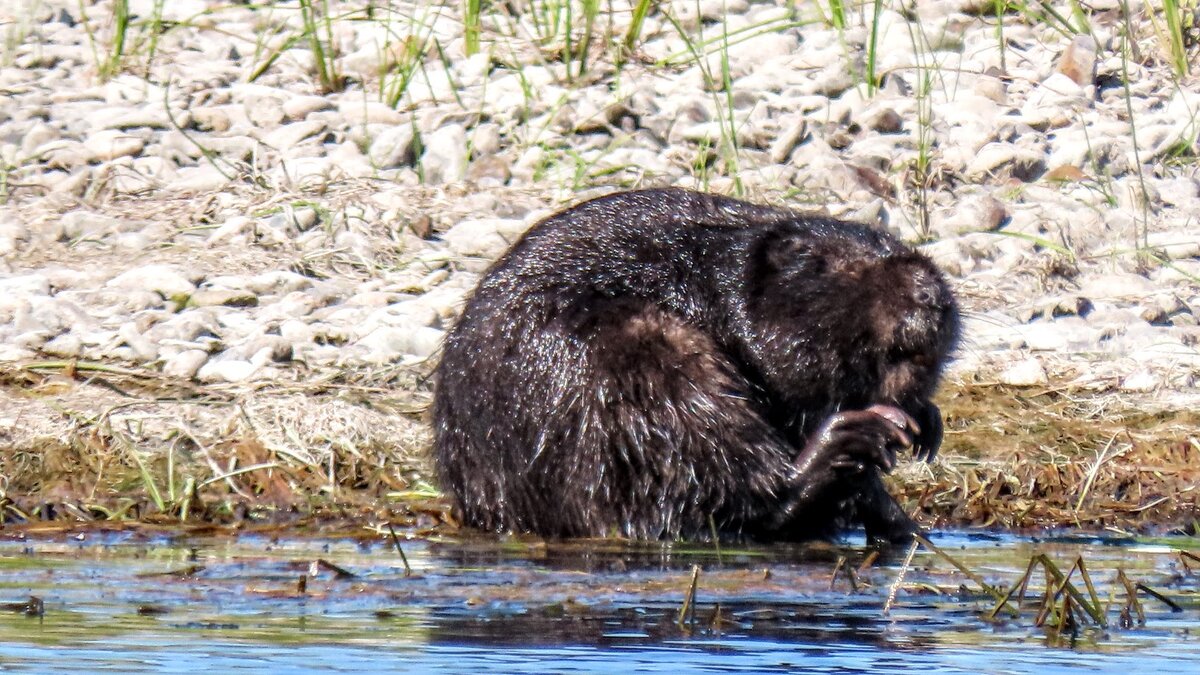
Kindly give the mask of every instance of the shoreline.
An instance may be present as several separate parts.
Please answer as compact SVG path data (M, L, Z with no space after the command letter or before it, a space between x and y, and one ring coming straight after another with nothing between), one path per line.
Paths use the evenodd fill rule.
M51 0L0 10L9 39L0 51L0 451L3 494L29 504L91 498L119 516L124 496L144 514L180 514L190 478L196 499L233 504L251 495L280 508L333 505L345 489L351 506L394 492L418 505L435 498L428 465L427 378L443 335L484 268L532 223L564 206L610 190L665 185L699 188L870 223L918 244L951 276L964 309L966 337L941 397L965 399L938 465L901 470L892 486L939 518L972 504L969 475L995 491L996 522L1103 520L1070 507L1081 493L1114 512L1184 524L1200 511L1200 418L1200 254L1197 78L1177 71L1156 34L1154 9L1134 2L1130 17L1101 2L1066 22L1009 12L999 21L967 0L886 7L877 21L852 11L841 27L806 8L737 1L663 3L634 34L632 5L618 2L597 17L591 51L577 51L584 26L542 35L530 15L485 14L475 48L456 3L392 3L376 10L346 2L314 32L296 7L256 8L205 0L135 5L126 48L115 54L114 0L89 5Z

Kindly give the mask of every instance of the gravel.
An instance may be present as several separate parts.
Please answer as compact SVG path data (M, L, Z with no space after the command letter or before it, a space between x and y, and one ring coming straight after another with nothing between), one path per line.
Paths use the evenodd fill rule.
M1124 61L1119 13L1092 10L1093 36L1070 37L1008 15L1002 58L992 18L972 2L918 2L907 16L885 9L880 18L880 89L869 93L862 77L867 31L857 23L840 32L820 22L794 23L787 7L748 2L668 2L681 27L718 39L727 27L729 91L723 90L719 41L698 64L677 29L659 12L650 13L635 55L617 75L610 60L594 57L581 77L493 16L485 22L483 54L466 55L458 3L394 3L390 33L379 20L337 21L333 28L344 91L323 92L302 40L265 68L263 48L278 47L299 29L298 13L199 0L165 3L170 23L150 56L142 42L108 82L99 77L87 21L103 54L111 35L108 5L49 0L4 10L12 37L0 57L0 256L0 362L83 359L137 368L171 379L265 387L302 383L324 374L426 367L481 272L536 220L568 203L612 189L651 185L699 187L870 222L918 243L952 275L968 313L966 341L952 376L988 378L1018 386L1042 386L1054 378L1095 388L1179 400L1198 384L1200 236L1195 123L1200 103L1192 78L1178 84L1158 55ZM402 70L413 54L396 34L432 37L414 70ZM1139 40L1155 39L1145 5L1132 2ZM629 6L617 1L612 31L623 36ZM410 75L397 106L384 100ZM151 14L146 2L133 4L140 21ZM421 30L399 17L422 16Z

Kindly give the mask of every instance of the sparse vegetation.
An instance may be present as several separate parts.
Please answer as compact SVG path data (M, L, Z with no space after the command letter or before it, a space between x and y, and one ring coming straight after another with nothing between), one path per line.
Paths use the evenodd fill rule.
M334 514L341 508L369 508L384 516L404 519L407 512L440 513L441 505L422 454L425 437L411 416L423 408L425 394L418 389L410 398L382 399L371 380L315 382L300 389L310 392L305 415L293 408L296 394L247 400L231 391L180 385L149 371L82 363L48 362L0 371L4 394L12 402L17 391L26 391L29 404L71 388L104 386L137 396L93 412L58 406L67 424L60 440L39 440L35 450L0 456L0 475L7 476L2 517L7 522L64 518L87 521L151 517L156 522L229 522L245 516L267 521L285 516L296 508ZM1120 401L1082 391L1029 392L987 383L949 387L939 401L947 419L946 441L937 464L912 465L890 478L903 503L930 527L1001 527L1015 530L1063 526L1138 532L1162 522L1187 527L1200 504L1200 435L1200 417L1190 412L1150 412L1112 407ZM161 416L186 409L230 420L221 436ZM370 394L375 412L356 410L338 401Z
M1046 186L1091 213L1128 212L1121 246L1093 245L1072 237L1069 219L1037 218L1041 228L1002 229L988 239L1019 245L1052 270L1075 270L1101 259L1141 259L1145 269L1170 268L1194 280L1195 267L1152 248L1154 180L1193 172L1200 128L1188 78L1198 44L1194 0L1123 6L1118 20L1077 2L998 0L925 31L920 8L880 0L750 8L735 21L695 2L529 0L401 5L313 0L259 5L213 2L198 17L180 17L165 0L145 4L147 15L132 14L128 0L78 4L61 22L78 20L96 80L110 82L112 98L140 84L156 98L145 107L165 114L125 121L133 135L173 134L159 155L184 154L230 183L219 194L158 203L177 235L215 232L232 204L258 219L278 215L295 231L300 208L317 212L303 248L258 229L245 256L267 250L310 278L382 279L417 258L418 248L402 229L411 212L399 206L352 218L350 209L393 187L434 215L474 187L433 185L426 151L439 124L458 124L465 130L467 161L496 160L500 184L514 171L528 171L525 185L502 185L491 198L540 190L531 209L549 209L595 188L672 182L845 213L878 196L877 218L926 242L937 238L932 216L969 179L946 153L957 131L946 114L972 91L960 23L982 28L997 109L1026 124L1019 98L1038 86L1023 53L1032 45L1060 51L1077 35L1103 35L1095 80L1081 82L1081 109L1003 134L1082 132L1083 159L1047 167L1036 184L1003 172L980 179L1008 203L1028 207ZM411 463L421 444L363 450L364 439L274 438L235 414L239 395L219 396L205 388L180 390L178 404L152 362L126 373L87 371L78 362L73 371L31 368L5 370L8 391L105 382L123 390L135 381L139 401L225 410L236 431L216 439L176 429L170 439L147 437L124 408L111 412L68 407L56 412L72 423L62 443L40 454L25 452L5 471L14 518L67 514L38 504L61 494L80 496L72 517L219 519L256 500L335 505L387 495L431 497L430 479ZM895 483L933 522L1023 527L1041 524L1136 527L1143 522L1181 522L1196 502L1185 471L1138 475L1142 492L1129 488L1131 459L1148 466L1177 468L1191 461L1199 422L1182 411L1126 438L1115 431L1148 422L1127 400L1076 430L1073 419L1099 398L1068 388L1060 397L974 384L947 393L953 419L988 422L952 428L943 464ZM229 88L280 89L288 82L317 103L318 117L342 108L352 127L314 126L322 147L346 146L368 156L381 128L406 124L412 132L391 166L378 162L353 178L329 172L305 177L260 141L282 117L264 122L237 118L280 108L280 99L209 101ZM154 208L156 195L115 191L114 183L154 164L157 158L103 160L83 154L81 187L40 222L53 222L79 202L126 220ZM57 129L26 149L21 138L0 147L0 203L13 204L54 189L75 166L57 156ZM743 81L757 74L744 55L781 34L830 44L831 76L817 85L787 80L794 73L820 73L826 62L776 64L777 88L745 89ZM229 37L239 54L215 82L185 82L170 64L184 36L212 37L226 15L236 15L247 32ZM4 25L4 60L31 69L63 57L43 54L47 17L32 10ZM1167 135L1154 136L1138 78L1169 66L1176 88L1155 94L1191 114ZM379 391L350 369L320 383L314 397L358 396L365 409ZM232 153L196 109L231 110L249 145ZM672 77L688 77L697 93L687 109L671 110L656 84ZM864 128L863 105L889 106L903 123L883 133ZM800 130L778 160L768 161L785 120ZM72 256L101 239L78 231L58 241ZM1002 415L1034 398L1046 407L1026 414L1032 429ZM837 162L811 171L806 154L822 143ZM421 274L450 274L462 262L439 260ZM643 161L647 143L671 144L653 163ZM159 254L183 245L169 236L153 243ZM820 182L843 168L850 177L834 188ZM882 150L867 147L885 133L899 140ZM971 263L986 267L994 254L971 251ZM508 88L503 110L489 99L498 88ZM449 225L441 221L421 236L435 238ZM430 290L422 281L404 289L406 295ZM889 60L890 52L910 50L907 61ZM27 178L58 171L46 185ZM490 124L489 151L477 146ZM1102 123L1122 125L1117 139ZM971 410L954 410L979 396Z
M127 35L130 27L130 20L128 0L113 0L113 8L111 17L107 17L111 22L107 44L103 44L92 25L81 0L79 8L87 33L98 75L104 81L117 74L123 65Z
M298 0L304 29L304 35L312 53L320 89L325 92L340 91L344 85L344 78L337 70L337 49L332 32L334 19L331 15L328 0L319 0L319 4L314 4L314 0Z
M715 668L778 669L792 653L814 668L879 668L879 655L960 668L995 668L1167 661L1193 655L1200 608L1200 305L1199 0L1099 3L1070 0L744 2L740 0L286 0L19 0L0 7L0 531L3 535L0 661L32 669L193 668L168 648L232 666L271 663L356 668L350 654L384 655L382 668L463 669L471 649L491 668L516 637L565 654L638 656L707 659ZM541 216L602 191L683 184L868 223L918 243L953 279L967 331L938 399L946 431L936 462L903 461L884 481L928 534L907 551L863 547L856 533L837 543L564 541L462 530L429 465L431 372L441 340L482 271Z

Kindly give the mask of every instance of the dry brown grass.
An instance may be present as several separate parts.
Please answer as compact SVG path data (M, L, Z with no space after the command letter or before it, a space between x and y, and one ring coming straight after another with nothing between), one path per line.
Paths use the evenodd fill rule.
M1200 414L1190 409L1169 410L1145 408L1126 397L1067 388L1024 389L988 384L969 384L946 390L941 401L948 431L939 461L928 467L911 466L892 479L902 500L934 526L976 526L1013 528L1068 527L1139 530L1163 525L1191 530L1200 510Z
M427 367L332 372L272 385L205 386L166 379L153 371L91 364L47 363L0 369L0 402L13 425L0 433L0 468L3 520L136 520L164 523L286 522L297 519L384 518L422 529L454 526L433 484L428 460L429 430L423 418L428 401ZM1063 388L1035 390L975 383L949 385L940 401L947 420L946 441L936 463L905 465L891 480L897 496L930 527L976 526L1014 528L1067 527L1132 530L1176 527L1192 531L1200 507L1200 414L1190 410L1143 409L1126 398Z
M149 519L158 522L269 520L321 514L331 517L379 515L420 526L416 516L442 507L425 503L437 493L429 484L427 463L428 429L419 420L427 398L418 383L424 373L394 371L320 378L257 392L253 387L210 387L172 381L151 371L84 364L59 368L0 368L0 404L12 422L10 431L0 433L0 516L4 521L67 518L75 520Z

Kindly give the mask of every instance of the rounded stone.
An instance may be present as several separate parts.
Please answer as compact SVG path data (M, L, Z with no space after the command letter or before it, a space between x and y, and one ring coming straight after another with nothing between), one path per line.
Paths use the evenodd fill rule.
M997 379L1000 383L1012 386L1038 386L1047 384L1049 380L1046 372L1041 362L1037 358L1029 357L1011 364L998 374Z
M163 375L188 380L194 378L200 369L207 361L209 357L208 352L198 349L187 349L166 360L163 367Z
M209 361L199 368L194 376L202 382L217 382L238 383L250 379L258 368L255 364L245 360L222 360L218 361Z
M46 354L63 358L79 358L83 352L83 344L81 338L77 335L69 333L55 337L41 346L41 351Z
M137 155L141 153L146 144L142 139L115 129L106 129L97 132L88 137L84 142L84 146L96 160L109 161L120 157Z
M191 294L195 287L193 283L186 276L173 266L162 264L152 264L128 270L108 281L106 286L110 288L149 291L154 291L165 297Z
M438 129L424 139L425 148L421 158L421 165L426 181L432 184L461 182L466 176L468 167L467 136L464 128L457 124L449 124Z

